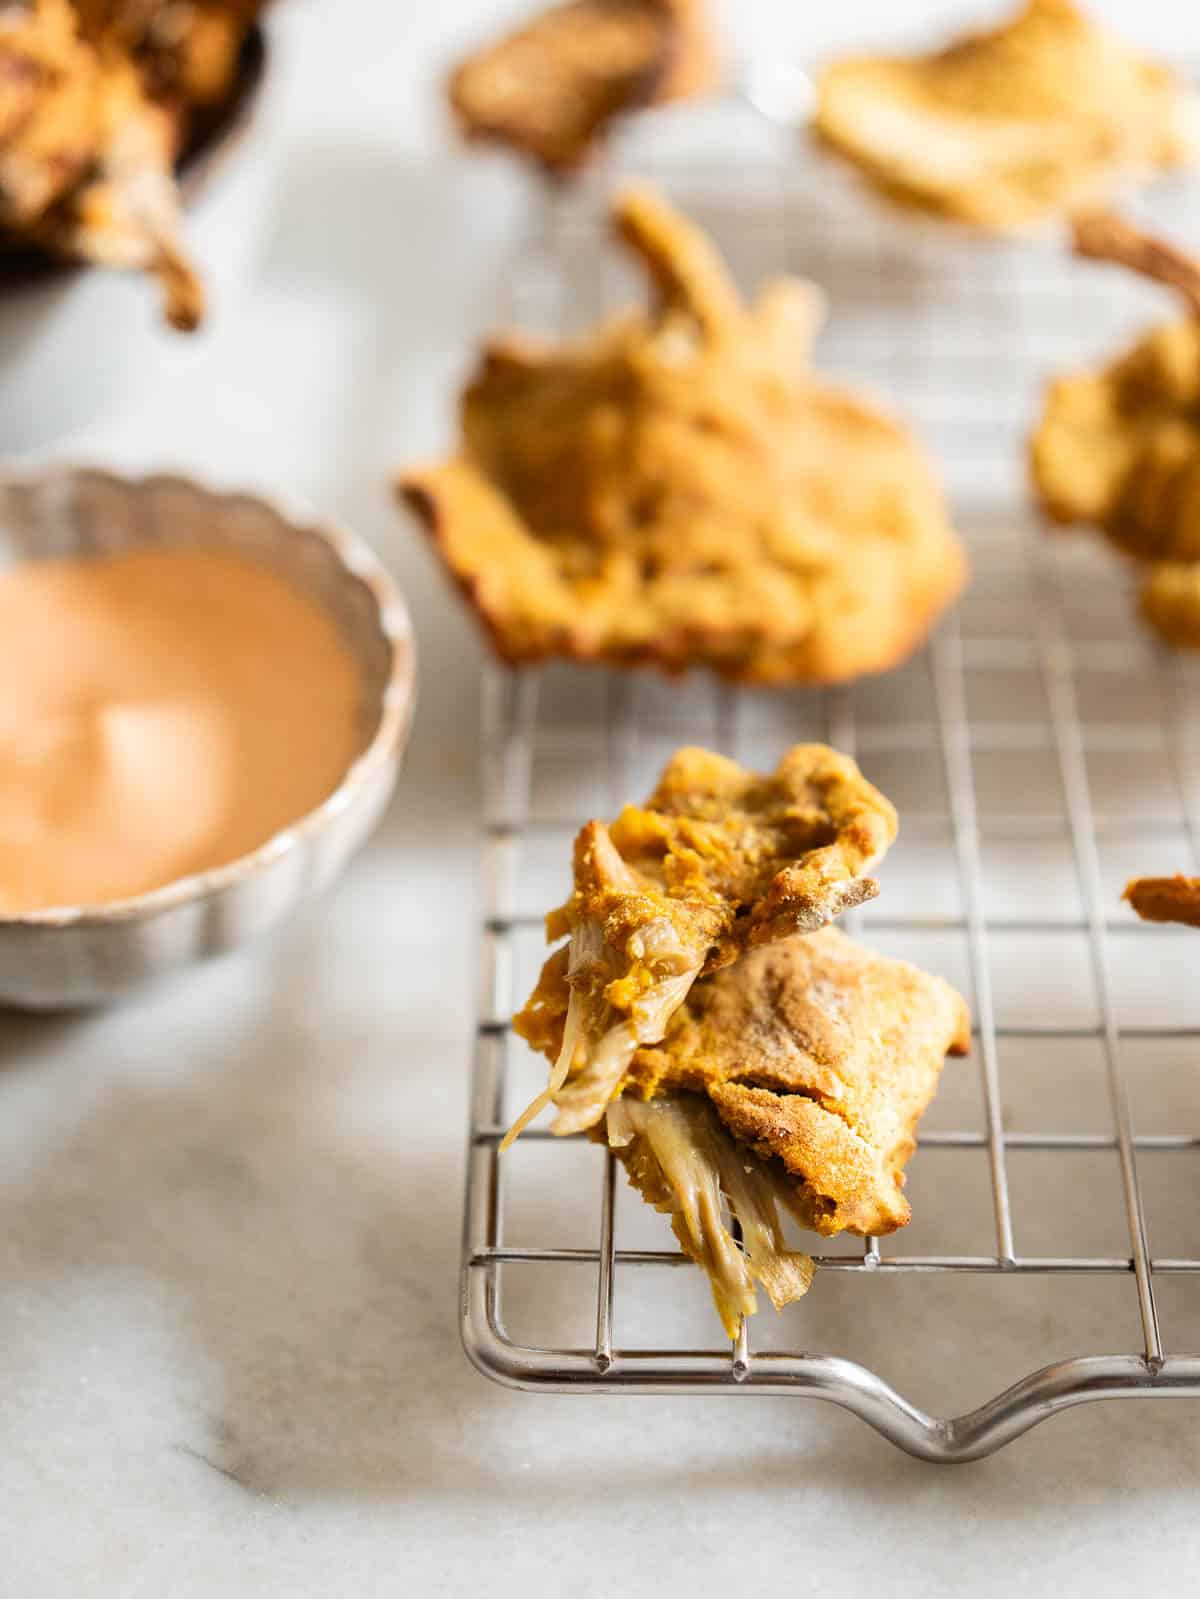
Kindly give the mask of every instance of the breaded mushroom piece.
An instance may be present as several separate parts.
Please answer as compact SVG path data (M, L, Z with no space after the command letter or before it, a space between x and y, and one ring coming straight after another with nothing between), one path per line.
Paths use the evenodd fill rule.
M162 292L165 319L176 330L192 332L204 318L204 289L182 242L180 205L173 168L175 132L169 113L146 98L132 63L118 59L105 66L97 138L89 174L38 222L34 236L58 252L94 265L147 274L157 281Z
M172 115L147 97L134 64L121 54L85 41L74 12L63 0L31 0L27 6L0 8L0 225L12 237L82 261L149 273L163 286L167 319L179 329L194 329L203 313L203 292L180 241L178 200L172 167L177 133Z
M1035 487L1049 517L1057 523L1095 525L1121 552L1134 558L1141 568L1139 612L1165 643L1178 648L1200 648L1200 264L1187 254L1115 216L1096 213L1075 222L1075 248L1079 255L1123 266L1170 288L1183 299L1190 313L1187 319L1155 328L1115 361L1100 369L1060 378L1050 384L1042 416L1030 440L1030 464Z
M498 656L513 665L555 657L676 672L698 666L747 682L840 681L887 669L909 656L965 581L965 559L930 463L906 431L863 401L818 380L806 356L820 315L820 297L809 284L787 279L766 285L752 307L743 303L718 253L705 235L651 193L636 189L618 200L613 217L616 233L642 263L656 295L653 311L625 313L578 340L551 344L513 337L493 340L463 398L461 451L450 460L401 474L398 489L420 518L453 581L479 614Z
M1029 0L1015 18L995 29L969 35L932 54L908 58L862 57L834 61L819 75L814 129L823 144L845 157L882 193L902 206L987 229L1007 229L1108 200L1121 182L1193 160L1196 150L1196 100L1167 68L1139 56L1069 0Z
M915 1148L917 1122L934 1097L945 1056L969 1051L970 1021L966 1003L947 983L902 962L875 955L830 926L819 931L750 950L735 964L698 981L659 1046L636 1051L622 1090L607 1113L607 1137L642 1197L670 1215L680 1246L709 1273L717 1308L732 1337L740 1316L754 1313L756 1280L778 1307L806 1291L812 1262L785 1249L777 1207L820 1234L886 1234L908 1223L912 1211L904 1194L904 1168ZM720 1201L741 1228L741 1250L735 1247Z
M618 118L647 106L700 95L716 84L716 54L702 0L567 0L538 14L514 32L469 57L453 72L447 93L460 129L470 138L506 145L536 161L550 176L569 176L592 156Z
M787 752L771 776L751 774L732 761L701 749L682 749L669 761L645 807L628 806L611 826L589 821L575 843L573 893L546 921L547 940L569 939L546 962L534 992L512 1025L553 1064L548 1086L511 1128L504 1147L549 1103L557 1105L556 1134L581 1131L599 1122L639 1047L658 1042L699 976L734 962L747 949L814 929L878 892L868 875L897 834L896 811L847 758L821 745L800 745Z
M1139 608L1144 619L1166 644L1179 649L1200 650L1200 561L1187 562L1152 562L1146 568L1139 595Z
M239 52L266 0L73 0L88 37L126 54L136 63L147 91L155 98L189 110L213 106L228 94L236 75Z
M1200 879L1177 874L1172 877L1134 879L1127 884L1123 896L1142 920L1159 923L1179 923L1200 928Z
M87 170L94 156L103 84L99 60L81 38L69 0L33 0L30 5L0 6L0 226L13 231L34 224Z

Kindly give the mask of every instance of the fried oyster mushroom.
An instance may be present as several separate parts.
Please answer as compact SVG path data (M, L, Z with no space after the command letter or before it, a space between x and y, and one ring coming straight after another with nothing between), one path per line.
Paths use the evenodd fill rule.
M568 939L546 962L534 992L513 1023L514 1030L553 1063L548 1086L518 1118L500 1147L506 1148L549 1103L556 1106L555 1134L568 1134L596 1126L621 1085L636 1050L659 1041L697 979L734 961L748 948L814 929L878 892L868 874L897 834L896 811L847 758L821 745L800 745L787 752L771 776L758 776L704 749L682 749L669 761L645 807L627 807L611 826L591 820L576 838L573 894L546 920L547 940Z
M1147 566L1139 594L1140 614L1165 643L1177 649L1200 649L1200 561L1155 561Z
M173 169L174 134L167 114L146 99L131 65L121 61L106 69L99 133L90 174L38 223L35 236L58 252L95 265L148 274L158 280L163 296L165 319L179 331L194 331L204 315L204 291L180 238L180 211Z
M834 62L819 75L814 127L821 142L853 163L878 190L906 207L987 229L1007 229L1108 199L1122 180L1189 162L1196 154L1196 104L1170 70L1137 55L1068 0L1030 0L1013 20L992 31L971 34L930 55L907 58L860 57Z
M33 0L33 4L0 4L0 226L13 230L30 226L85 173L92 159L101 88L100 68L91 50L80 38L69 0Z
M1200 928L1200 879L1177 874L1171 877L1133 879L1127 885L1122 896L1142 920L1157 923L1178 923Z
M235 80L239 55L248 34L267 0L73 0L88 36L123 51L136 63L148 92L158 99L191 110L214 106L228 94Z
M759 1282L777 1308L806 1292L812 1275L812 1260L786 1250L778 1220L779 1208L819 1234L889 1234L909 1222L912 1210L904 1194L904 1167L916 1148L916 1125L935 1094L945 1057L969 1052L971 1022L966 1004L950 985L903 962L874 955L831 926L749 951L733 966L699 980L659 1046L639 1049L606 1119L607 1138L642 1198L670 1216L680 1247L707 1271L726 1331L736 1336L738 1318L757 1310L754 1283ZM740 1251L723 1216L721 1200L742 1234Z
M176 135L169 112L148 100L133 64L120 55L90 46L82 37L67 0L31 0L27 6L0 10L0 171L0 225L13 236L81 261L149 273L163 285L167 321L184 331L197 327L203 312L203 292L179 240L178 202L172 168Z
M588 161L617 118L646 106L699 96L715 84L717 73L715 50L701 0L569 0L545 10L515 32L469 57L453 72L447 93L458 124L468 137L507 145L537 161L550 176L567 176Z
M1080 255L1125 266L1169 287L1182 297L1191 314L1183 320L1155 328L1107 367L1054 380L1030 446L1032 477L1045 510L1056 523L1095 525L1122 551L1144 564L1140 606L1142 615L1169 645L1200 648L1200 394L1200 265L1187 255L1112 215L1083 216L1075 223L1075 248Z
M632 190L616 202L615 231L641 262L656 293L653 311L620 316L580 339L554 345L511 336L492 341L463 399L461 452L449 461L403 473L397 486L427 530L449 574L480 616L499 657L514 665L559 656L623 666L652 665L671 673L703 665L730 679L749 682L838 681L889 668L912 653L964 582L965 560L931 468L907 432L854 396L823 385L807 367L808 347L820 319L820 297L810 284L784 279L766 286L752 307L742 302L724 264L706 236L649 192Z

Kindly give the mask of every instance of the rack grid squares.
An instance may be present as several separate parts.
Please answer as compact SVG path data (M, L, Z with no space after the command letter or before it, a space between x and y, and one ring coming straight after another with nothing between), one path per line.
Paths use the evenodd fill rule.
M1179 1184L1179 1161L1200 1190L1200 1001L1195 933L1140 925L1119 899L1126 875L1196 868L1200 833L1200 700L1195 662L1164 657L1138 629L1125 572L1098 541L1046 533L1028 508L1022 445L1047 373L1105 353L1164 309L1142 289L1069 261L1058 242L963 242L893 222L784 144L748 167L685 169L644 149L636 161L711 229L748 285L786 266L829 286L832 314L817 364L882 392L938 456L974 565L971 591L915 661L890 676L836 689L757 692L562 667L515 674L489 667L484 680L482 984L473 1077L463 1263L463 1340L473 1361L509 1385L565 1391L803 1394L844 1405L914 1456L950 1462L988 1454L1055 1412L1094 1398L1200 1394L1200 1318L1179 1317L1179 1344L1163 1308L1163 1283L1200 1273L1200 1227L1189 1232L1163 1197ZM913 1198L923 1247L906 1246L906 1233L827 1249L810 1296L781 1315L769 1340L748 1323L730 1348L704 1338L631 1342L621 1336L617 1312L650 1273L697 1270L673 1247L622 1242L616 1161L581 1139L559 1141L535 1124L521 1144L561 1147L572 1187L600 1182L590 1238L570 1244L509 1242L510 1162L496 1153L506 1122L541 1068L519 1060L507 1021L526 991L521 961L539 957L540 912L564 895L571 837L582 821L640 796L670 747L698 739L755 766L802 737L820 737L857 758L901 810L901 841L881 870L882 897L847 919L856 937L950 976L971 998L975 1029L971 1062L946 1067L977 1086L973 1125L943 1126L931 1112L910 1171L949 1157L987 1183L971 1249L935 1245L970 1207L949 1179ZM809 1308L832 1276L854 1280L1100 1278L1127 1284L1129 1324L1098 1350L1043 1362L951 1420L918 1408L876 1370L837 1351L813 1352ZM601 210L593 194L552 204L509 279L510 308L525 321L586 321L628 293L600 244ZM590 1274L588 1336L563 1341L531 1292L532 1333L515 1337L506 1324L506 1273L570 1266ZM1049 1160L1058 1210L1079 1203L1084 1243L1037 1202ZM548 1226L563 1196L543 1190L533 1202L534 1225ZM1075 1184L1061 1173L1107 1163L1110 1181ZM1148 1210L1147 1175L1167 1227L1161 1249ZM1145 1101L1166 1083L1161 1115ZM1037 1125L1045 1096L1058 1119Z

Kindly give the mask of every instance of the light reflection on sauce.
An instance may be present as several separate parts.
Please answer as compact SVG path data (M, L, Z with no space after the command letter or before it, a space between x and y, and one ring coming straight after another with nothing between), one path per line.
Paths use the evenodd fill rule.
M314 808L336 788L359 748L363 685L354 657L316 601L268 569L221 548L134 550L102 561L31 561L0 571L0 916L70 905L102 905L238 859Z

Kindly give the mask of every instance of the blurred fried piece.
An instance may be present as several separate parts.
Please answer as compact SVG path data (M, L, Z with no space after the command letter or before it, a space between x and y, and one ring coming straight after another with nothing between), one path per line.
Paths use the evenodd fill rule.
M962 584L966 564L930 466L907 432L853 395L823 386L806 366L807 346L820 317L821 296L808 283L780 279L745 306L709 238L650 193L631 190L615 205L614 226L653 280L657 302L651 313L621 314L580 339L556 344L511 337L492 340L462 402L462 452L451 461L402 474L398 487L422 519L454 580L480 614L500 657L515 664L555 656L676 671L699 664L741 681L842 680L892 666L911 652Z
M124 55L85 42L66 0L31 0L26 6L0 9L0 175L0 218L9 236L42 245L62 255L97 264L151 273L163 285L167 318L177 329L194 329L203 314L203 292L180 244L177 195L172 168L176 134L171 114L148 99L135 68Z
M86 171L93 161L102 113L104 71L94 52L80 39L70 0L32 0L27 4L0 4L0 225L16 230L36 221Z
M1144 561L1174 563L1200 560L1200 266L1184 254L1113 216L1081 217L1074 226L1077 253L1126 266L1181 293L1193 314L1186 320L1154 329L1117 360L1098 370L1062 378L1051 384L1041 420L1031 440L1032 477L1047 510L1057 522L1097 524L1118 547ZM1169 631L1170 595L1181 591L1174 573L1151 579L1143 607L1165 634Z
M700 95L716 81L716 61L702 0L571 0L542 12L513 33L467 58L452 74L448 90L451 107L467 137L506 144L539 162L550 174L565 175L585 162L617 117L648 105Z
M902 1168L914 1151L916 1123L934 1096L945 1055L966 1055L971 1040L968 1006L949 984L904 962L876 955L830 925L821 930L749 951L734 965L700 981L675 1017L662 1044L637 1050L623 1088L627 1097L650 1100L671 1093L706 1094L730 1132L764 1159L776 1160L804 1185L798 1199L804 1225L828 1237L845 1230L869 1234L889 1233L909 1222L911 1210L903 1194Z
M1169 70L1139 56L1067 0L1031 0L1012 21L992 31L971 34L930 55L910 58L852 58L832 63L819 76L815 130L824 143L851 160L877 188L904 205L984 228L1006 228L1107 199L1123 179L1188 162L1196 154L1196 108L1193 98Z
M1190 878L1178 873L1174 877L1133 879L1127 884L1123 896L1142 920L1159 923L1178 923L1200 927L1200 878Z
M1200 649L1200 562L1149 562L1138 597L1141 615L1165 643L1180 649Z
M148 91L155 98L193 108L210 107L225 97L234 82L239 54L247 34L267 0L73 0L89 37L128 54L139 68Z
M174 131L169 114L146 99L134 68L125 60L116 60L104 69L99 134L89 175L41 219L34 230L37 238L58 251L96 265L148 273L161 283L166 320L179 331L193 331L204 317L203 289L181 243L178 196L172 166Z

